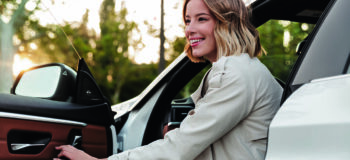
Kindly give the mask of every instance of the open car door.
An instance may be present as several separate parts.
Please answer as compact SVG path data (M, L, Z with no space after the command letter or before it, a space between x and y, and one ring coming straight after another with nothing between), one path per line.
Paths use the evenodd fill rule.
M114 126L113 113L108 102L101 93L83 59L80 59L77 72L62 64L49 64L33 68L23 72L19 75L12 89L12 94L0 94L0 159L51 159L58 156L59 151L55 150L55 146L69 144L83 150L93 156L100 158L106 157L113 153L113 143L116 139L113 139Z

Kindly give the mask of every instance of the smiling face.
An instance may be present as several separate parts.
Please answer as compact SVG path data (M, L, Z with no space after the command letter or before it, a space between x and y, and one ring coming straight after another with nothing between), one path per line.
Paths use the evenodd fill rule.
M214 31L216 20L214 16L210 12L210 11L206 5L202 0L190 0L187 5L186 9L185 20L186 27L185 32L187 40L189 41L192 48L192 55L195 57L203 57L207 59L212 62L215 62L217 58L217 50L216 43L214 35Z

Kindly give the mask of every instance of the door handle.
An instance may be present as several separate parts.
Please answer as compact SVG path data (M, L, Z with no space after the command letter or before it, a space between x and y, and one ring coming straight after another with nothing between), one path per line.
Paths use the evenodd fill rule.
M14 143L12 144L11 145L11 149L14 151L18 151L24 149L30 148L33 147L38 147L45 146L45 144L26 144L18 143Z
M81 149L82 142L82 138L83 139L81 130L76 129L72 129L69 134L68 137L68 144L71 145L76 148Z
M78 148L80 148L81 147L82 137L81 135L76 135L73 137L73 141L71 143L72 146Z
M7 139L8 149L10 153L15 154L37 154L44 150L51 140L52 135L48 132L27 131L25 130L10 130L7 135Z

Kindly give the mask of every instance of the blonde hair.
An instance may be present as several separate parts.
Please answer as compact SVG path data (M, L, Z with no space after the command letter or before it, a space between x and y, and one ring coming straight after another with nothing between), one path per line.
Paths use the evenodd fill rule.
M263 50L260 43L259 34L255 27L250 23L249 18L249 13L248 9L242 1L243 0L203 0L208 7L211 13L217 20L215 25L214 34L216 42L217 48L217 60L223 56L238 55L244 53L248 53L250 57L255 57L261 55ZM194 62L201 62L205 61L203 57L194 57L192 54L192 49L188 41L184 49L190 59ZM185 22L185 20L187 3L191 0L185 0L183 7L183 18Z

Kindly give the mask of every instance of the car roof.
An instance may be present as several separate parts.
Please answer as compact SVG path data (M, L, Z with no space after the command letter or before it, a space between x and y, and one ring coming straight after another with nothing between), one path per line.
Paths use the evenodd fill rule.
M291 21L308 23L315 24L322 13L326 8L328 4L331 0L257 0L249 5L252 10L251 22L257 27L261 25L271 19L283 20L287 20Z

